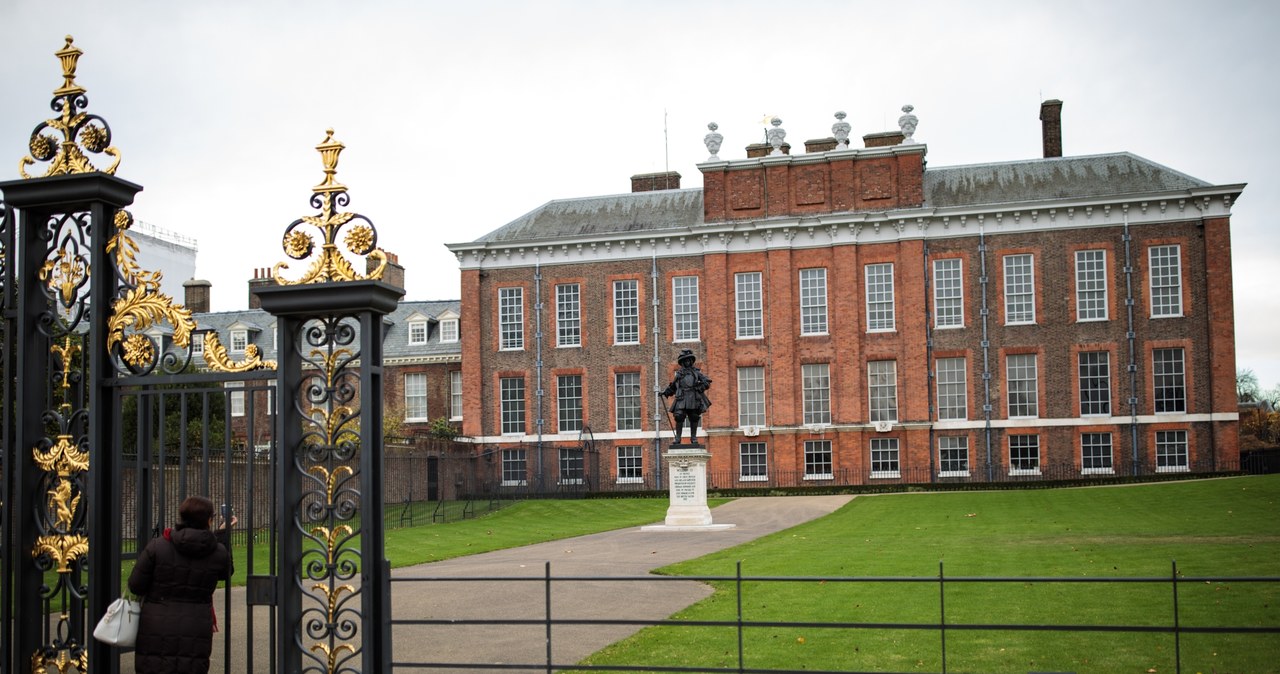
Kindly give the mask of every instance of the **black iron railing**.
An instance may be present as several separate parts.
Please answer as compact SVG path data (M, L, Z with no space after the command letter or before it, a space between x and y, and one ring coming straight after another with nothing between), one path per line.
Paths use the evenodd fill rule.
M397 659L392 664L399 671L435 670L612 671L684 672L728 672L770 674L848 674L855 670L787 669L753 667L746 654L752 631L762 628L784 628L865 631L901 630L936 634L941 673L948 672L948 636L963 632L1145 633L1168 636L1176 673L1183 671L1182 637L1195 634L1231 634L1257 637L1259 649L1274 648L1274 635L1280 634L1280 624L1258 626L1188 625L1179 598L1179 586L1213 584L1280 585L1280 577L1181 577L1175 561L1167 577L947 577L940 561L936 577L807 577L743 576L741 562L732 576L553 576L548 561L541 576L510 577L506 576L405 576L393 578L392 585L455 583L542 585L541 617L488 619L442 616L393 618L393 634L417 627L538 627L539 637L525 652L544 651L541 661L523 662L440 661ZM1053 624L949 622L948 610L977 608L947 595L954 585L1047 585L1084 583L1110 586L1122 584L1168 585L1169 613L1153 617L1146 624L1062 623ZM778 583L839 584L882 584L886 583L934 585L937 589L936 622L795 621L751 619L744 608L744 587ZM657 626L702 629L732 629L736 637L736 661L730 667L677 666L656 661L609 665L554 661L553 653L558 631L579 626L641 628ZM736 615L730 620L643 619L605 615L609 607L624 616L631 611L626 601L600 603L599 615L572 618L553 615L553 599L572 584L633 583L665 583L694 582L732 584ZM515 652L508 641L505 653Z

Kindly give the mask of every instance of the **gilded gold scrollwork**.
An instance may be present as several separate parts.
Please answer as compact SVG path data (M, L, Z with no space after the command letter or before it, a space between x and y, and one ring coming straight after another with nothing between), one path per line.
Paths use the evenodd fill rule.
M55 53L61 62L64 80L63 85L54 91L54 102L59 106L60 114L58 118L46 120L33 131L29 143L30 154L20 159L19 174L23 179L34 177L26 173L26 167L40 161L51 161L44 177L69 174L91 173L99 171L89 160L85 152L106 154L114 160L102 173L114 174L120 162L120 152L112 146L110 129L100 117L79 110L87 101L84 97L86 90L75 82L77 63L83 51L73 46L73 36L67 35L63 49ZM49 134L41 133L46 130L54 131Z
M90 267L89 262L83 256L64 248L60 249L55 257L46 261L37 274L40 281L45 281L50 289L58 294L64 306L71 306L76 297L77 290L84 285L88 278Z
M323 466L318 465L310 467L309 472L320 476L321 480L326 484L326 502L331 503L333 502L340 481L353 475L353 470L348 466L340 466L331 472Z
M125 334L130 330L140 330L166 322L173 327L171 338L178 348L187 348L197 327L190 310L160 291L162 272L142 270L136 261L137 245L127 233L134 219L127 211L120 210L115 217L116 232L107 243L107 252L114 253L116 264L129 289L113 303L112 314L108 319L108 349L121 345L122 359L131 366L141 367L155 358L155 345L149 338L138 333ZM257 345L248 345L244 361L231 360L215 331L204 335L204 360L211 370L223 372L243 372L259 369L275 369L276 361L262 360Z
M276 361L262 359L259 347L253 344L248 344L245 349L245 358L239 362L231 359L226 348L222 343L215 332L209 332L205 334L203 356L207 365L213 370L223 372L245 372L258 369L276 369Z
M319 254L301 278L288 281L280 272L289 268L286 262L277 263L273 269L273 277L279 285L296 285L337 281L378 280L382 278L387 264L387 257L384 251L376 247L376 231L364 216L348 212L335 212L335 204L345 204L346 187L336 181L335 177L339 155L345 146L333 138L334 129L327 129L325 139L315 148L320 152L325 176L323 182L313 188L312 204L320 209L320 216L306 216L292 223L286 230L282 242L284 253L292 259L301 260L310 256L315 250L315 242L309 234L296 228L303 224L317 228L322 238ZM351 254L368 258L377 264L367 276L359 274L337 246L338 232L355 219L363 220L364 224L355 225L347 230L343 243Z
M32 674L68 674L73 671L83 674L88 671L88 652L82 649L77 656L72 657L69 649L59 649L53 657L43 651L39 651L31 657L31 668Z
M344 651L350 655L354 655L356 651L352 645L346 643L340 644L335 648L332 648L327 644L323 642L317 642L310 647L312 652L320 651L325 654L326 666L326 673L331 674L337 671L338 659Z
M47 450L43 451L38 448L33 450L33 459L36 465L44 472L57 474L64 477L70 475L74 472L84 472L89 470L89 453L79 446L71 435L63 434L57 436L57 441Z
M77 559L88 552L89 544L86 536L79 534L73 535L47 535L37 537L32 550L32 558L38 558L43 555L48 555L56 564L56 571L60 574L66 574L71 572L70 564Z
M331 530L327 527L315 527L311 530L311 534L326 541L326 564L331 565L336 563L336 555L338 546L342 541L351 537L353 533L353 529L348 525L340 525Z
M52 353L57 355L61 364L62 374L61 388L65 392L70 386L70 375L74 358L81 353L82 350L79 344L74 343L71 336L67 335L64 339L64 345L59 345L55 344L50 347Z

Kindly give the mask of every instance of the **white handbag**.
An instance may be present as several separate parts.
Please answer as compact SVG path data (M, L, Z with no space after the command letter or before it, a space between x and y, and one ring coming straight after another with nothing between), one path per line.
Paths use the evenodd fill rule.
M119 597L108 606L105 614L94 629L93 636L99 641L116 646L131 647L135 645L139 627L141 608L140 602L123 597Z

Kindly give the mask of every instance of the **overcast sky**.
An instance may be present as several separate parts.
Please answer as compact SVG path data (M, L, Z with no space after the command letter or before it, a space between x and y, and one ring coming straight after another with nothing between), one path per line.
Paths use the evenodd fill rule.
M407 270L408 299L458 299L457 262L443 244L472 240L553 199L628 192L630 175L669 169L682 173L684 187L699 187L707 122L719 122L725 160L744 157L746 144L762 141L765 115L779 115L793 145L829 135L834 111L846 110L855 136L895 129L902 104L913 103L931 167L1037 158L1041 154L1039 102L1062 98L1065 155L1128 151L1214 184L1249 183L1232 215L1238 366L1255 370L1265 388L1280 385L1280 286L1274 278L1280 258L1280 167L1276 164L1280 3L1262 1L876 2L802 0L755 2L565 0L560 2L105 1L0 0L0 180L14 179L31 130L48 115L52 91L62 83L55 52L69 32L83 51L77 82L88 89L89 110L107 119L123 159L116 175L145 186L132 210L139 219L199 240L197 276L212 281L214 310L243 309L251 270L285 260L278 236L293 219L314 213L307 200L322 176L316 146L329 126L346 145L337 174L352 196L349 208L374 220L384 249L398 253Z

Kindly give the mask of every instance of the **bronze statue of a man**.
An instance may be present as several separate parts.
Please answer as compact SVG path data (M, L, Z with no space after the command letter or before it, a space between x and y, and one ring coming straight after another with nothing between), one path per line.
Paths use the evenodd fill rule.
M662 393L664 397L673 398L670 409L676 421L675 436L673 445L680 445L687 418L690 424L689 445L698 446L696 436L701 415L710 407L711 403L705 392L711 386L711 380L693 365L697 359L691 350L686 349L681 351L677 361L680 366L669 385Z

